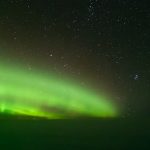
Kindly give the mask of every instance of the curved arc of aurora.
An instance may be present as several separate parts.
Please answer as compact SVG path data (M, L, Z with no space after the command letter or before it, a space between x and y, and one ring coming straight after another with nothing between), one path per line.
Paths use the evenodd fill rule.
M12 65L0 64L0 113L6 113L23 115L36 116L50 118L58 118L73 117L82 116L105 117L113 117L118 116L119 113L116 105L112 102L108 100L104 97L94 93L90 89L86 89L79 86L72 81L59 79L53 74L41 74L40 71L36 71L34 70L30 71L22 68L16 67Z

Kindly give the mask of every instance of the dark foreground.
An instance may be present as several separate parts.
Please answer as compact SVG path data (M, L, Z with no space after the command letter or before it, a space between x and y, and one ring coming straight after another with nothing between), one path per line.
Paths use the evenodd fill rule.
M150 149L150 120L146 119L145 120L139 119L116 119L112 120L108 119L107 120L93 119L87 119L65 120L54 120L32 119L28 119L2 118L0 121L0 143L1 149L17 149L24 150L22 149L31 150L29 149L36 150L38 149L43 150L47 149L52 150L81 150L86 149L84 150L107 149L121 149L119 150L126 149L139 149L143 150L146 149Z

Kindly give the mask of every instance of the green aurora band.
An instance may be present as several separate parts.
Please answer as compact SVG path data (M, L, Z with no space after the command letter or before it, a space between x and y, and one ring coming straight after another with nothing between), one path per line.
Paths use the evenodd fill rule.
M15 65L11 65L6 63L1 63L0 66L0 114L21 115L37 117L42 117L50 119L68 118L85 117L115 117L119 115L118 109L116 105L105 97L96 93L89 88L84 88L76 84L76 82L66 79L61 79L53 74L42 73L42 71L32 70L25 69L24 67L16 67Z

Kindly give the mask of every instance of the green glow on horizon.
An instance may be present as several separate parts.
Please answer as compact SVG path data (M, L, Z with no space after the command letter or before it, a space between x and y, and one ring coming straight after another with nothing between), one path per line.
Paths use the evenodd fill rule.
M74 82L69 80L57 78L54 74L46 74L41 71L32 70L28 70L23 67L16 67L12 65L8 64L0 64L0 113L4 114L6 113L14 115L26 115L38 117L45 117L51 119L77 117L83 116L96 117L115 117L119 115L118 109L114 102L110 101L106 98L101 95L97 94L88 88L86 89L78 85Z

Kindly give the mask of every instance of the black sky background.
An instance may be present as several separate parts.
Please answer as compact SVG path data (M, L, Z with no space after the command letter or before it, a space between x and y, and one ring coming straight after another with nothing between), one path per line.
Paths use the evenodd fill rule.
M0 0L0 57L5 59L10 62L15 61L18 63L23 63L31 69L35 66L39 66L44 69L62 74L66 73L76 79L80 80L80 84L89 85L93 86L96 90L102 89L112 96L115 101L124 108L125 116L148 116L150 112L149 108L150 102L150 48L150 6L148 0L97 0L26 0Z

